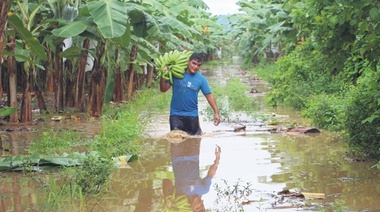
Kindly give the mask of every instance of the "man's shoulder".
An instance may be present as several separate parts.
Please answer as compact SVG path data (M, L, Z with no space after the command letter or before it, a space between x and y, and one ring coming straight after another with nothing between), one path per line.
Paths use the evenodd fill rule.
M197 77L206 79L206 78L202 73L198 72L196 72L195 75Z

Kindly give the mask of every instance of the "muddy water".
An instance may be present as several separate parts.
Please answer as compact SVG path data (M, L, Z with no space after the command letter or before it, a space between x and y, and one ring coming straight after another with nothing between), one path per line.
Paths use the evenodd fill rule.
M308 120L303 120L298 113L284 108L266 108L264 102L265 91L270 88L264 83L247 75L236 64L231 66L222 66L205 68L204 73L212 81L223 83L232 75L243 75L242 79L251 86L256 88L258 93L248 93L259 102L258 112L253 116L238 113L233 114L235 122L223 121L218 127L207 121L201 112L201 125L205 135L199 138L190 138L183 141L171 141L160 138L169 131L168 113L158 114L147 128L139 161L131 163L113 173L110 191L101 199L89 199L81 210L76 206L63 206L61 211L164 211L166 199L175 191L177 195L187 192L197 193L199 198L207 211L341 211L380 211L380 178L377 169L371 168L376 161L351 156L346 153L346 148L338 134L323 131L317 134L303 134L278 132L274 133L272 129L280 129L291 124L297 126L306 124ZM42 211L44 201L38 199L41 189L33 181L24 179L19 175L1 175L1 211ZM256 117L265 117L280 125L267 125L264 120ZM201 95L200 110L203 111L207 104ZM242 124L246 126L245 131L233 131Z
M41 114L37 113L34 114L35 120L32 124L14 123L0 123L0 157L6 157L12 155L21 154L25 154L30 145L34 141L39 141L40 137L39 136L40 132L49 130L53 132L60 132L65 130L77 132L85 134L90 140L93 136L99 133L101 125L98 119L88 117L82 114L70 115L57 115Z

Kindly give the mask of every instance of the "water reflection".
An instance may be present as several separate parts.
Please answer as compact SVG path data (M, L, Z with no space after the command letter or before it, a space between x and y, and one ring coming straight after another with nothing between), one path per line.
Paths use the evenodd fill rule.
M200 167L199 163L201 142L202 138L189 138L179 143L170 143L172 165L174 176L174 182L170 179L163 179L163 184L162 186L165 199L165 209L176 209L182 211L205 211L205 207L202 198L202 196L210 191L212 179L215 175L219 164L221 152L221 148L218 146L215 147L215 158L214 163L210 165L207 174L204 178L200 178Z
M26 181L24 177L17 173L9 174L7 178L0 178L0 211L13 211L18 212L25 211L25 207L31 209L36 207L37 203L37 196L35 192L35 185L30 181Z
M25 154L26 149L28 148L30 144L31 134L16 132L11 132L7 133L0 133L0 156L5 157L12 155L23 154Z

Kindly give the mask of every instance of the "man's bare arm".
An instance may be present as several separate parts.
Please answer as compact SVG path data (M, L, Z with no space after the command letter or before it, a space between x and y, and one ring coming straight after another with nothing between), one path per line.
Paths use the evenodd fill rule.
M165 79L161 77L160 82L160 91L162 92L166 92L171 87L170 83L166 82L166 81Z
M214 96L212 94L209 94L205 95L205 96L209 104L213 110L214 112L214 123L216 126L219 125L220 121L220 117L219 112Z

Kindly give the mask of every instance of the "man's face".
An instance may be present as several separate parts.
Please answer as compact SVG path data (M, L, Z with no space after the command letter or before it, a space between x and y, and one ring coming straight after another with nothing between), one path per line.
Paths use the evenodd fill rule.
M190 74L195 74L200 68L202 64L203 63L196 60L190 60L188 63L188 69Z

